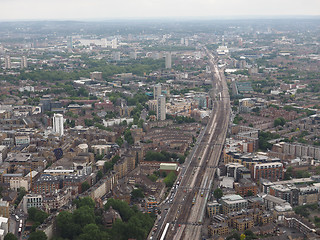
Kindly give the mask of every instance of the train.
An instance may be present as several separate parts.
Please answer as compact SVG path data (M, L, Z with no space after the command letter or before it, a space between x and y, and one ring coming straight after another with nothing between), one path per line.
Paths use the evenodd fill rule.
M208 177L206 176L204 183L202 186L201 192L200 196L201 194L201 197L203 197L205 188L206 188L206 184L207 184Z
M171 224L167 223L166 224L166 225L162 234L160 240L164 240L166 235L169 228L169 225Z
M196 192L194 197L192 201L192 205L194 205L196 201L197 192Z

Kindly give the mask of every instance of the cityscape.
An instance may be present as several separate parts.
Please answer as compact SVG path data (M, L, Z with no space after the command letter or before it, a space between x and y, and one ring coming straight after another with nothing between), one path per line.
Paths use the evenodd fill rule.
M289 240L320 239L320 18L316 17L284 18L197 19L153 20L60 21L48 20L0 21L0 240L67 240L128 240L172 240L185 239L238 240L265 239Z

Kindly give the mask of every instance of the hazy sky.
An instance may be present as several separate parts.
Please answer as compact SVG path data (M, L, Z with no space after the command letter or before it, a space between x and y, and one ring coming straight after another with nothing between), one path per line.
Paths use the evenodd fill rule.
M138 18L187 17L207 17L218 18L223 16L234 17L252 16L313 15L320 15L320 0L0 0L0 20L14 20L37 19L109 19Z

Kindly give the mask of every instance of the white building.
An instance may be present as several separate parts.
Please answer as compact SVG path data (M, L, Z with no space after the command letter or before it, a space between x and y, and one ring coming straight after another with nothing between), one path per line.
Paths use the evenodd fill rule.
M8 232L8 225L9 219L4 217L0 217L0 240L3 240L5 236Z
M156 101L161 94L161 90L162 92L161 88L161 84L157 84L155 86L154 84L153 92L154 98Z
M165 120L166 118L166 97L164 95L160 95L157 99L157 120Z
M63 115L61 114L54 114L53 121L53 130L54 132L59 134L59 136L62 136L64 133L64 124L63 126L64 122Z
M170 69L172 66L172 60L171 53L167 53L165 57L165 68Z
M22 56L21 58L21 62L20 66L21 64L21 69L27 68L28 67L27 60L26 56Z
M38 194L26 194L23 198L23 210L26 214L28 210L28 209L32 207L34 207L40 209L42 208L43 203L43 199L42 195Z
M11 57L9 56L5 56L5 69L11 69L12 68L11 63Z

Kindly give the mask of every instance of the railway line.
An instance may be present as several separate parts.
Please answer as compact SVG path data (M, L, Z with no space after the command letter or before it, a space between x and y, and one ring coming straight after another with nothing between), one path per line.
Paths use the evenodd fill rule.
M180 183L176 191L157 234L154 239L200 239L202 232L202 227L205 211L207 201L221 154L225 139L230 115L230 102L228 92L228 88L223 74L217 66L213 56L210 52L206 50L210 59L211 69L215 69L212 77L213 81L212 86L219 94L219 100L213 102L213 110L207 125L197 142L190 157L186 162L186 166L182 171L179 177Z

